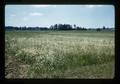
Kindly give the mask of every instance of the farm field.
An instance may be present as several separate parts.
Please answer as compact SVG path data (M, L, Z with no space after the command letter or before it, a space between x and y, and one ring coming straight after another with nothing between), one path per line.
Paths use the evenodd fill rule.
M115 68L115 45L114 40L115 40L113 31L79 31L75 30L69 31L54 31L50 30L44 31L29 31L25 30L27 31L5 31L5 78L67 78L72 79L70 78L83 79L110 79L114 78Z

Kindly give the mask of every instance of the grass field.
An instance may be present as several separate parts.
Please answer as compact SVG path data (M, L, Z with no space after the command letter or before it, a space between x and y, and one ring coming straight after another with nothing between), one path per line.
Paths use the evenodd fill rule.
M99 79L103 78L108 79L114 78L115 64L115 55L114 48L115 50L114 37L114 32L106 31L99 31L101 32L93 31L6 31L5 34L5 77L8 78L68 78L89 79Z

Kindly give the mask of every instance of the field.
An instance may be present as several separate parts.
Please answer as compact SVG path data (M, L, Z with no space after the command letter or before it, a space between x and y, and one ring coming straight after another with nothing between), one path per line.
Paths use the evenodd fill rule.
M115 64L115 55L114 48L115 50L114 36L114 32L108 31L98 31L100 32L94 31L65 31L54 31L50 30L52 31L6 31L5 34L5 78L67 78L88 79L99 79L103 78L104 79L110 79L114 78Z

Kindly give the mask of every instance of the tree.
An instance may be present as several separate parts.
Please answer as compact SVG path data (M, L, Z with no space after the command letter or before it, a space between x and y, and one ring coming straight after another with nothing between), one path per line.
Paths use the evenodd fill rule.
M74 29L76 29L76 25L74 23L73 27L74 25Z
M103 26L103 30L107 29L105 27L105 26Z
M99 28L97 28L96 31L101 31L101 29Z
M55 28L53 27L55 26L51 25L50 28L52 30Z
M57 29L57 24L55 24L54 27L54 29Z

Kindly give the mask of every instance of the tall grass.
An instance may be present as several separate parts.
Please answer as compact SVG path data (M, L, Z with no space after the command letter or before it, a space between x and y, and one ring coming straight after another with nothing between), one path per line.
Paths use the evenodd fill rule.
M104 32L100 34L101 33L93 32L95 33L87 32L82 33L80 32L74 32L68 31L64 32L55 32L51 31L53 32L16 32L6 32L6 55L6 59L10 54L13 57L23 65L28 66L26 70L25 76L21 73L23 75L22 77L27 78L54 78L65 77L65 71L83 67L86 66L92 66L96 65L96 67L100 65L105 64L112 62L114 63L114 34L112 33L104 33ZM104 78L104 76L97 77L99 78L102 77ZM64 73L64 74L57 74L59 73ZM88 78L87 76L83 78ZM22 76L20 76L17 78L21 77ZM111 74L115 72L110 73ZM13 77L16 78L18 77Z

